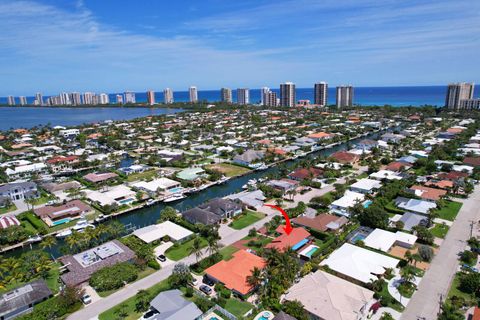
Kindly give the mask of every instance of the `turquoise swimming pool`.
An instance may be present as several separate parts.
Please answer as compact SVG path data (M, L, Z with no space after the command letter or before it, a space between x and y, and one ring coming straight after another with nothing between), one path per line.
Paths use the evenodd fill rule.
M351 239L350 242L354 244L358 241L362 241L367 237L363 234L357 233L359 234L354 235Z
M132 202L135 200L132 198L126 198L128 199L124 199L117 201L121 204L127 204Z
M311 258L311 257L318 249L318 247L312 247L309 251L304 254L306 256L309 258Z
M61 219L53 222L53 226L55 226L66 223L70 222L72 220L69 218L63 218L65 219Z
M364 208L368 208L372 203L372 201L370 200L368 200L364 202L363 205Z
M176 188L169 189L169 192L173 193L177 193L182 191L184 188L182 187L174 187Z

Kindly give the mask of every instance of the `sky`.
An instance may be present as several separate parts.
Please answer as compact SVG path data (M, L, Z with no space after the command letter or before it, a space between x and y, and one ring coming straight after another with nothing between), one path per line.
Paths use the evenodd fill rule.
M193 0L159 1L89 0L78 1L58 0L0 0L0 95L33 95L37 90L47 95L67 91L121 92L125 90L142 91L150 89L160 91L167 87L182 91L193 85L204 90L225 87L278 87L279 83L292 80L299 87L310 87L317 81L327 81L330 85L379 86L439 85L460 81L480 82L480 0L341 0L239 0Z

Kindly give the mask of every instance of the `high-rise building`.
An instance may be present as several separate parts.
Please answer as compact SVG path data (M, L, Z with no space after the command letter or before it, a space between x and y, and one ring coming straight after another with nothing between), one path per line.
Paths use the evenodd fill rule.
M462 82L464 83L453 83L448 85L446 97L445 106L449 109L457 109L461 108L461 101L466 100L473 99L474 87L474 83L468 83Z
M289 107L294 107L295 105L296 99L296 95L295 84L291 82L287 82L280 85L280 106Z
M127 91L124 93L125 97L125 103L128 104L135 104L136 102L135 93L130 91Z
M228 103L232 103L232 90L229 88L221 88L220 94L221 96L221 101L224 102Z
M15 101L15 100L14 96L9 96L8 95L7 100L8 105L12 106L16 104Z
M191 103L197 103L198 101L198 94L197 87L193 86L192 85L189 89L189 98Z
M325 82L318 82L320 83L315 83L314 88L314 104L324 107L325 106L327 106L328 102L328 84Z
M123 95L119 94L117 94L116 97L116 103L119 104L123 104L124 102Z
M109 104L109 98L108 94L104 93L101 93L99 96L98 100L99 104L105 105L103 104Z
M73 92L71 93L70 94L70 100L72 105L77 106L82 104L81 100L81 96L79 92Z
M353 105L353 87L350 85L343 85L341 86L337 86L336 91L336 104L337 108L352 107Z
M271 90L267 87L262 87L260 92L261 102L260 100L261 105L266 105L266 96L270 91Z
M480 109L480 98L476 98L478 99L469 99L461 100L460 103L460 109L475 110L476 110Z
M166 104L170 104L174 102L173 96L173 92L172 89L168 88L165 88L163 92L164 96L164 103Z
M247 88L238 88L237 91L237 103L240 105L247 105L250 103L249 98L249 89Z
M151 90L147 91L147 103L150 105L154 105L155 103L155 92Z
M264 94L264 105L270 107L275 107L279 104L276 92L270 91L270 90Z
M64 92L62 92L59 97L60 97L60 105L69 105L71 104L70 95L68 93Z
M24 96L20 96L19 98L19 102L21 106L29 104L27 102L27 98Z
M88 105L93 105L93 96L96 94L92 92L84 92L83 95L83 104Z
M42 94L37 92L35 95L34 105L43 106L44 104L43 98Z

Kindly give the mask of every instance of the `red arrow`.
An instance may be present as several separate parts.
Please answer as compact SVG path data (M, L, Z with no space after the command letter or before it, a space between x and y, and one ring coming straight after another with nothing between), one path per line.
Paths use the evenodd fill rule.
M275 205L265 204L265 206L267 206L277 210L282 213L286 221L286 224L284 228L283 228L287 235L289 235L292 231L293 229L290 222L290 218L289 218L287 213L280 207Z

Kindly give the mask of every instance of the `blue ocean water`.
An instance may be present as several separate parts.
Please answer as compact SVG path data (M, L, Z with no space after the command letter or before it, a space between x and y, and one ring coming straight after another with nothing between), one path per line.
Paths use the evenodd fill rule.
M374 105L381 106L385 105L400 106L415 106L430 105L443 106L447 87L443 86L408 86L403 87L354 87L354 103L361 105ZM205 100L211 102L220 101L220 90L199 90L198 95L200 100ZM297 100L308 99L313 103L313 88L297 88L296 92ZM174 100L177 102L188 102L189 98L188 91L174 91ZM260 101L260 89L250 89L250 99L251 103L256 103ZM328 100L329 104L335 104L335 87L330 87L328 91ZM146 102L146 92L139 92L135 94L137 102ZM163 102L163 92L155 92L156 102ZM115 102L116 92L109 95L112 102ZM0 97L0 103L6 103L7 99L4 97ZM33 103L33 97L26 97L29 103ZM236 101L236 90L233 90L233 100ZM279 88L271 89L279 94ZM476 97L480 97L477 92Z

